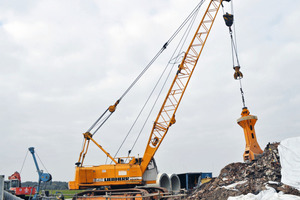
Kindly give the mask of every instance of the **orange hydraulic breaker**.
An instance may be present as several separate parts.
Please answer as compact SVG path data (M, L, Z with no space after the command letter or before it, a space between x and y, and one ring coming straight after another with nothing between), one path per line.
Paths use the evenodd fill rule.
M237 121L238 124L244 129L244 133L246 142L246 147L243 156L245 162L251 162L252 160L256 160L263 152L260 147L257 141L254 127L257 120L257 116L251 115L249 115L250 113L247 107L244 107L241 114L242 118L241 116Z

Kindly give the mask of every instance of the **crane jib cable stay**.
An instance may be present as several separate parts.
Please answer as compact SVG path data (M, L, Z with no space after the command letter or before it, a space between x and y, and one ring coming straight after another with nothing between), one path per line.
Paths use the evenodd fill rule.
M198 5L189 16L193 16L189 19L189 24L183 34L169 61L163 70L152 90L138 115L127 134L124 139L122 143L114 156L114 158L115 158L122 147L124 143L132 129L135 125L138 119L152 96L158 85L161 81L169 65L170 66L171 65L170 69L166 76L159 92L146 118L144 121L142 126L132 146L128 152L128 157L129 157L139 138L150 116L162 92L166 85L167 81L168 80L175 65L180 63L184 56L184 52L182 52L183 47L187 39L198 14L200 9L200 4L198 4ZM204 3L204 0L200 1ZM182 56L180 60L180 55Z
M117 106L123 98L139 80L150 67L154 62L174 39L183 28L190 20L190 19L194 17L195 13L197 13L204 2L206 0L201 0L193 10L167 41L164 44L158 52L146 66L142 71L130 85L117 101L116 101L114 105L109 106L103 113L93 124L85 133L83 133L84 137L83 141L82 150L80 153L79 157L78 162L75 163L76 166L82 166L86 153L87 153L90 141L91 140L114 162L116 163L115 159L98 144L92 138L96 133L99 130L115 111ZM95 129L93 133L90 132L94 129ZM97 128L95 127L98 126Z
M263 152L260 147L257 141L254 126L257 120L257 116L251 115L248 109L245 104L244 92L243 92L241 80L243 76L242 72L240 72L240 65L238 57L238 53L237 50L235 29L233 30L232 31L232 27L234 20L234 15L227 12L224 15L224 7L223 10L223 17L225 21L225 25L229 27L229 31L231 42L232 58L233 68L235 72L234 73L234 79L238 80L239 82L242 99L243 107L242 111L241 116L237 121L237 122L243 129L246 142L245 152L244 150L243 158L245 162L250 162L257 159ZM231 10L233 14L233 4L231 0Z
M162 53L173 40L177 35L180 31L188 22L194 15L199 9L204 2L206 0L201 0L199 4L198 4L184 21L177 29L168 40L168 41L164 43L164 44L154 57L152 59L146 66L142 71L130 85L121 96L115 103L114 105L109 106L97 120L93 124L86 132L91 132L91 130L95 128L96 125L100 124L96 130L93 132L92 136L97 132L108 119L115 110L117 106L123 98L131 89L138 81L144 74L154 62ZM100 120L104 117L108 110L111 113L100 123ZM229 0L225 0L227 1Z

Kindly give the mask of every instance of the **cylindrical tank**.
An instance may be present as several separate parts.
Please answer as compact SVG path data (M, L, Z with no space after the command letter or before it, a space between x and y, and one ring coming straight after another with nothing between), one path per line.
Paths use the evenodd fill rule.
M181 191L180 190L181 186L179 177L175 174L170 174L168 175L171 183L171 189L172 193L177 194Z
M166 188L170 193L171 189L171 182L169 176L165 173L161 173L157 175L156 179L156 183L154 184L148 184L145 186L156 187L161 187Z
M171 191L171 182L169 176L165 173L160 173L162 174L158 174L156 179L156 183L159 187L163 187L167 189L169 191Z

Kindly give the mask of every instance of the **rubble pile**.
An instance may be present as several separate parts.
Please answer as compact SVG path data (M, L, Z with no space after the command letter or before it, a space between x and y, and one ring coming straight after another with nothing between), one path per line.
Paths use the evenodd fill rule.
M234 196L245 195L249 193L257 194L268 187L273 187L277 192L281 191L286 194L291 194L295 195L300 196L300 192L298 190L288 186L281 183L281 168L278 150L279 143L269 143L264 150L264 152L261 157L254 161L250 163L232 163L224 167L221 171L218 177L212 179L210 182L200 185L200 187L194 190L187 198L188 199L223 200L226 199L230 196Z

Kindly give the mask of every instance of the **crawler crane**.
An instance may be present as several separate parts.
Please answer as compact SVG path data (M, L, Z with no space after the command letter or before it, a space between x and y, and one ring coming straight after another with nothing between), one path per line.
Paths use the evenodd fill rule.
M205 44L214 22L217 14L223 2L230 2L230 0L209 0L208 6L185 54L180 64L162 105L152 128L146 148L142 158L134 157L120 157L116 158L112 156L98 143L94 140L93 135L90 131L83 133L84 139L83 147L76 164L75 175L75 180L69 182L69 189L75 189L100 188L102 187L117 188L132 188L136 186L143 186L149 184L154 184L156 181L157 169L154 156L172 125L176 122L175 115L197 63ZM103 151L112 162L112 164L108 164L96 166L82 166L88 149L91 140L99 149ZM115 104L109 107L105 112L113 113L120 101L119 99ZM169 44L165 43L164 48Z

